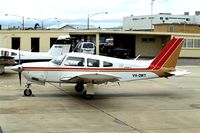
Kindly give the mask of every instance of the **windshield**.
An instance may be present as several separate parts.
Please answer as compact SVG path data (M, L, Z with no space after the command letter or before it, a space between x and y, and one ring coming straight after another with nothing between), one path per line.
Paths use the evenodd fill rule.
M84 43L83 48L94 48L94 45L91 43Z
M55 44L71 44L72 42L72 40L70 39L59 39L61 40L56 40Z
M59 56L51 60L51 62L57 65L61 65L61 64L63 61L66 55L62 55L60 56Z

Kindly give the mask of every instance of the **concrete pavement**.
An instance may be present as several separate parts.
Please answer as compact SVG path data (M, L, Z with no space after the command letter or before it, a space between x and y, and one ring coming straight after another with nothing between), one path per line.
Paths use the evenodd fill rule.
M120 86L116 83L105 85L105 84L94 86L97 88L95 97L91 100L83 100L74 90L74 84L64 84L60 88L58 84L46 84L46 86L33 85L32 88L34 95L33 97L24 97L23 94L25 79L22 82L22 87L19 86L18 75L10 70L4 76L0 76L0 126L3 133L55 133L86 133L90 132L107 133L119 133L123 132L128 133L180 133L200 132L200 66L180 66L179 68L187 69L193 72L192 74L181 77L175 77L167 79L155 79L120 83Z

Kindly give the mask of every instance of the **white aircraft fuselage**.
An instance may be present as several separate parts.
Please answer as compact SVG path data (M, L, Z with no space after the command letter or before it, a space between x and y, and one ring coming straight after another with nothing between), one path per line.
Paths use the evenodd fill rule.
M56 82L61 83L78 75L98 75L100 76L93 78L93 82L94 82L98 84L105 81L104 76L102 75L106 74L105 75L113 77L118 78L118 81L122 81L135 80L157 77L159 76L152 72L145 72L145 70L148 70L148 66L153 61L126 60L115 58L96 55L92 55L81 53L68 53L58 58L62 58L62 61L56 63L56 59L53 60L49 62L41 62L33 65L33 63L27 63L23 64L23 75L29 80L33 82L37 79L36 82L38 81L43 82ZM83 66L78 66L78 60L72 60L74 64L70 65L71 64L67 64L68 58L72 58L71 57L79 59L80 58L88 62L83 62ZM99 61L99 66L94 66L93 64L89 64L90 62L86 60L92 60ZM108 63L113 64L109 66L105 66L105 62ZM76 83L76 81L72 80L71 83ZM98 81L94 80L98 78ZM33 78L34 80L31 79Z
M14 60L18 62L19 60L19 59L23 62L41 61L39 60L43 61L48 61L54 58L55 56L48 54L48 52L33 52L18 50L11 49L5 48L0 48L0 52L3 53L3 52L7 52L5 56L4 57L8 56L13 57ZM19 56L20 54L20 58Z

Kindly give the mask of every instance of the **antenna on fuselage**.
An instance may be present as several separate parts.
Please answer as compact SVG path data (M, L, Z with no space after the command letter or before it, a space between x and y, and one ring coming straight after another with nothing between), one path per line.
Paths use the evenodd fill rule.
M136 60L140 57L140 53L139 55L133 60Z

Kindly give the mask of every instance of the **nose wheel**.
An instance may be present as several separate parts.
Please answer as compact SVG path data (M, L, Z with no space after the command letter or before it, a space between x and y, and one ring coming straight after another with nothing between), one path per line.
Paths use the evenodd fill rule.
M32 94L32 90L30 89L25 89L24 92L24 96L31 96Z
M30 88L31 85L32 84L28 83L25 85L26 89L24 91L24 96L32 96L32 90Z

